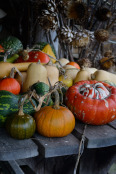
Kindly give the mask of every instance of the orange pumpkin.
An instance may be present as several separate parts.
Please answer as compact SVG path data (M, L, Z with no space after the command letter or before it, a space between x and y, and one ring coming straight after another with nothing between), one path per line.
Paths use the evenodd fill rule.
M77 68L78 69L80 69L80 66L75 62L70 62L65 65L71 65Z
M6 78L8 77L5 78L0 80L0 90L5 90L10 92L16 95L20 93L21 87L19 83L16 79L12 78Z
M37 112L36 112L34 116L36 121L36 125L38 133L44 136L49 137L63 137L71 133L75 126L75 120L74 116L70 110L65 107L59 106L59 98L58 96L54 106L46 106L41 109ZM55 98L56 100L56 95Z

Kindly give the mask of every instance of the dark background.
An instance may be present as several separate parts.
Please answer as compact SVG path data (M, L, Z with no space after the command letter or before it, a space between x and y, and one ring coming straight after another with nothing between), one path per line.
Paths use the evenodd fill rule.
M0 0L1 1L0 6L1 9L5 11L7 14L4 18L0 19L0 23L2 30L1 28L0 35L0 39L2 39L8 35L12 35L15 36L21 40L25 48L27 45L31 45L30 32L30 28L32 20L31 17L31 1L27 0Z

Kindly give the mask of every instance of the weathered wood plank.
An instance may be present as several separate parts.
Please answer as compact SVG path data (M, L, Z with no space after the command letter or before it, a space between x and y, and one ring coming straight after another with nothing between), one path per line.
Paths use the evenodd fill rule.
M0 128L0 161L6 161L20 159L32 157L36 156L40 153L38 151L38 147L31 139L21 140L17 140L10 137L4 128Z
M111 126L107 125L96 126L92 125L87 125L87 128L85 132L85 147L90 148L98 148L111 146L116 145L116 129L113 129ZM73 133L76 137L80 139L83 132L84 124L80 122L78 123L76 123L75 130L74 129ZM113 122L112 123L113 125Z
M45 158L52 157L68 155L76 154L78 153L79 141L76 137L71 134L70 134L67 136L60 138L47 138L42 136L37 133L34 136L34 137L39 149L39 151Z
M109 123L107 123L115 129L116 129L116 120L113 121Z

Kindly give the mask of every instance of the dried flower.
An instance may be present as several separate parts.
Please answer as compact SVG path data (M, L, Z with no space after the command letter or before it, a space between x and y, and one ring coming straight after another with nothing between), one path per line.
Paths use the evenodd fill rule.
M88 9L85 3L77 1L75 2L76 1L72 2L71 2L68 8L68 14L67 14L69 19L73 19L79 22L79 23L83 23L88 17Z
M97 41L98 40L99 42L103 42L108 40L109 36L109 32L108 31L103 29L98 29L100 30L96 30L94 33L94 35Z

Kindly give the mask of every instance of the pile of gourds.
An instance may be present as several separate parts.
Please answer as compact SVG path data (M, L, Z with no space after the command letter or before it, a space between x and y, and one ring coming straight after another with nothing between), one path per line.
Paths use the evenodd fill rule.
M43 51L38 53L36 52L23 52L23 55L19 56L16 61L12 63L6 62L0 62L0 112L0 126L6 125L7 130L12 137L19 139L24 139L33 136L34 132L38 131L41 135L49 137L62 137L67 135L72 132L75 126L75 118L80 120L87 124L100 125L105 124L116 119L116 90L115 86L116 82L116 75L112 73L102 70L98 70L95 68L90 68L86 67L80 68L79 64L75 62L71 62L65 58L61 58L57 60L49 44L47 44L43 49ZM61 88L61 83L56 89L56 85L60 80L63 85L67 87L64 96L64 103L68 108L60 106L60 101L58 93L60 88L60 94L62 93ZM10 76L13 68L16 70L13 77ZM23 59L24 53L26 53L26 59ZM26 97L27 97L24 101L20 101ZM32 57L35 56L36 58Z

